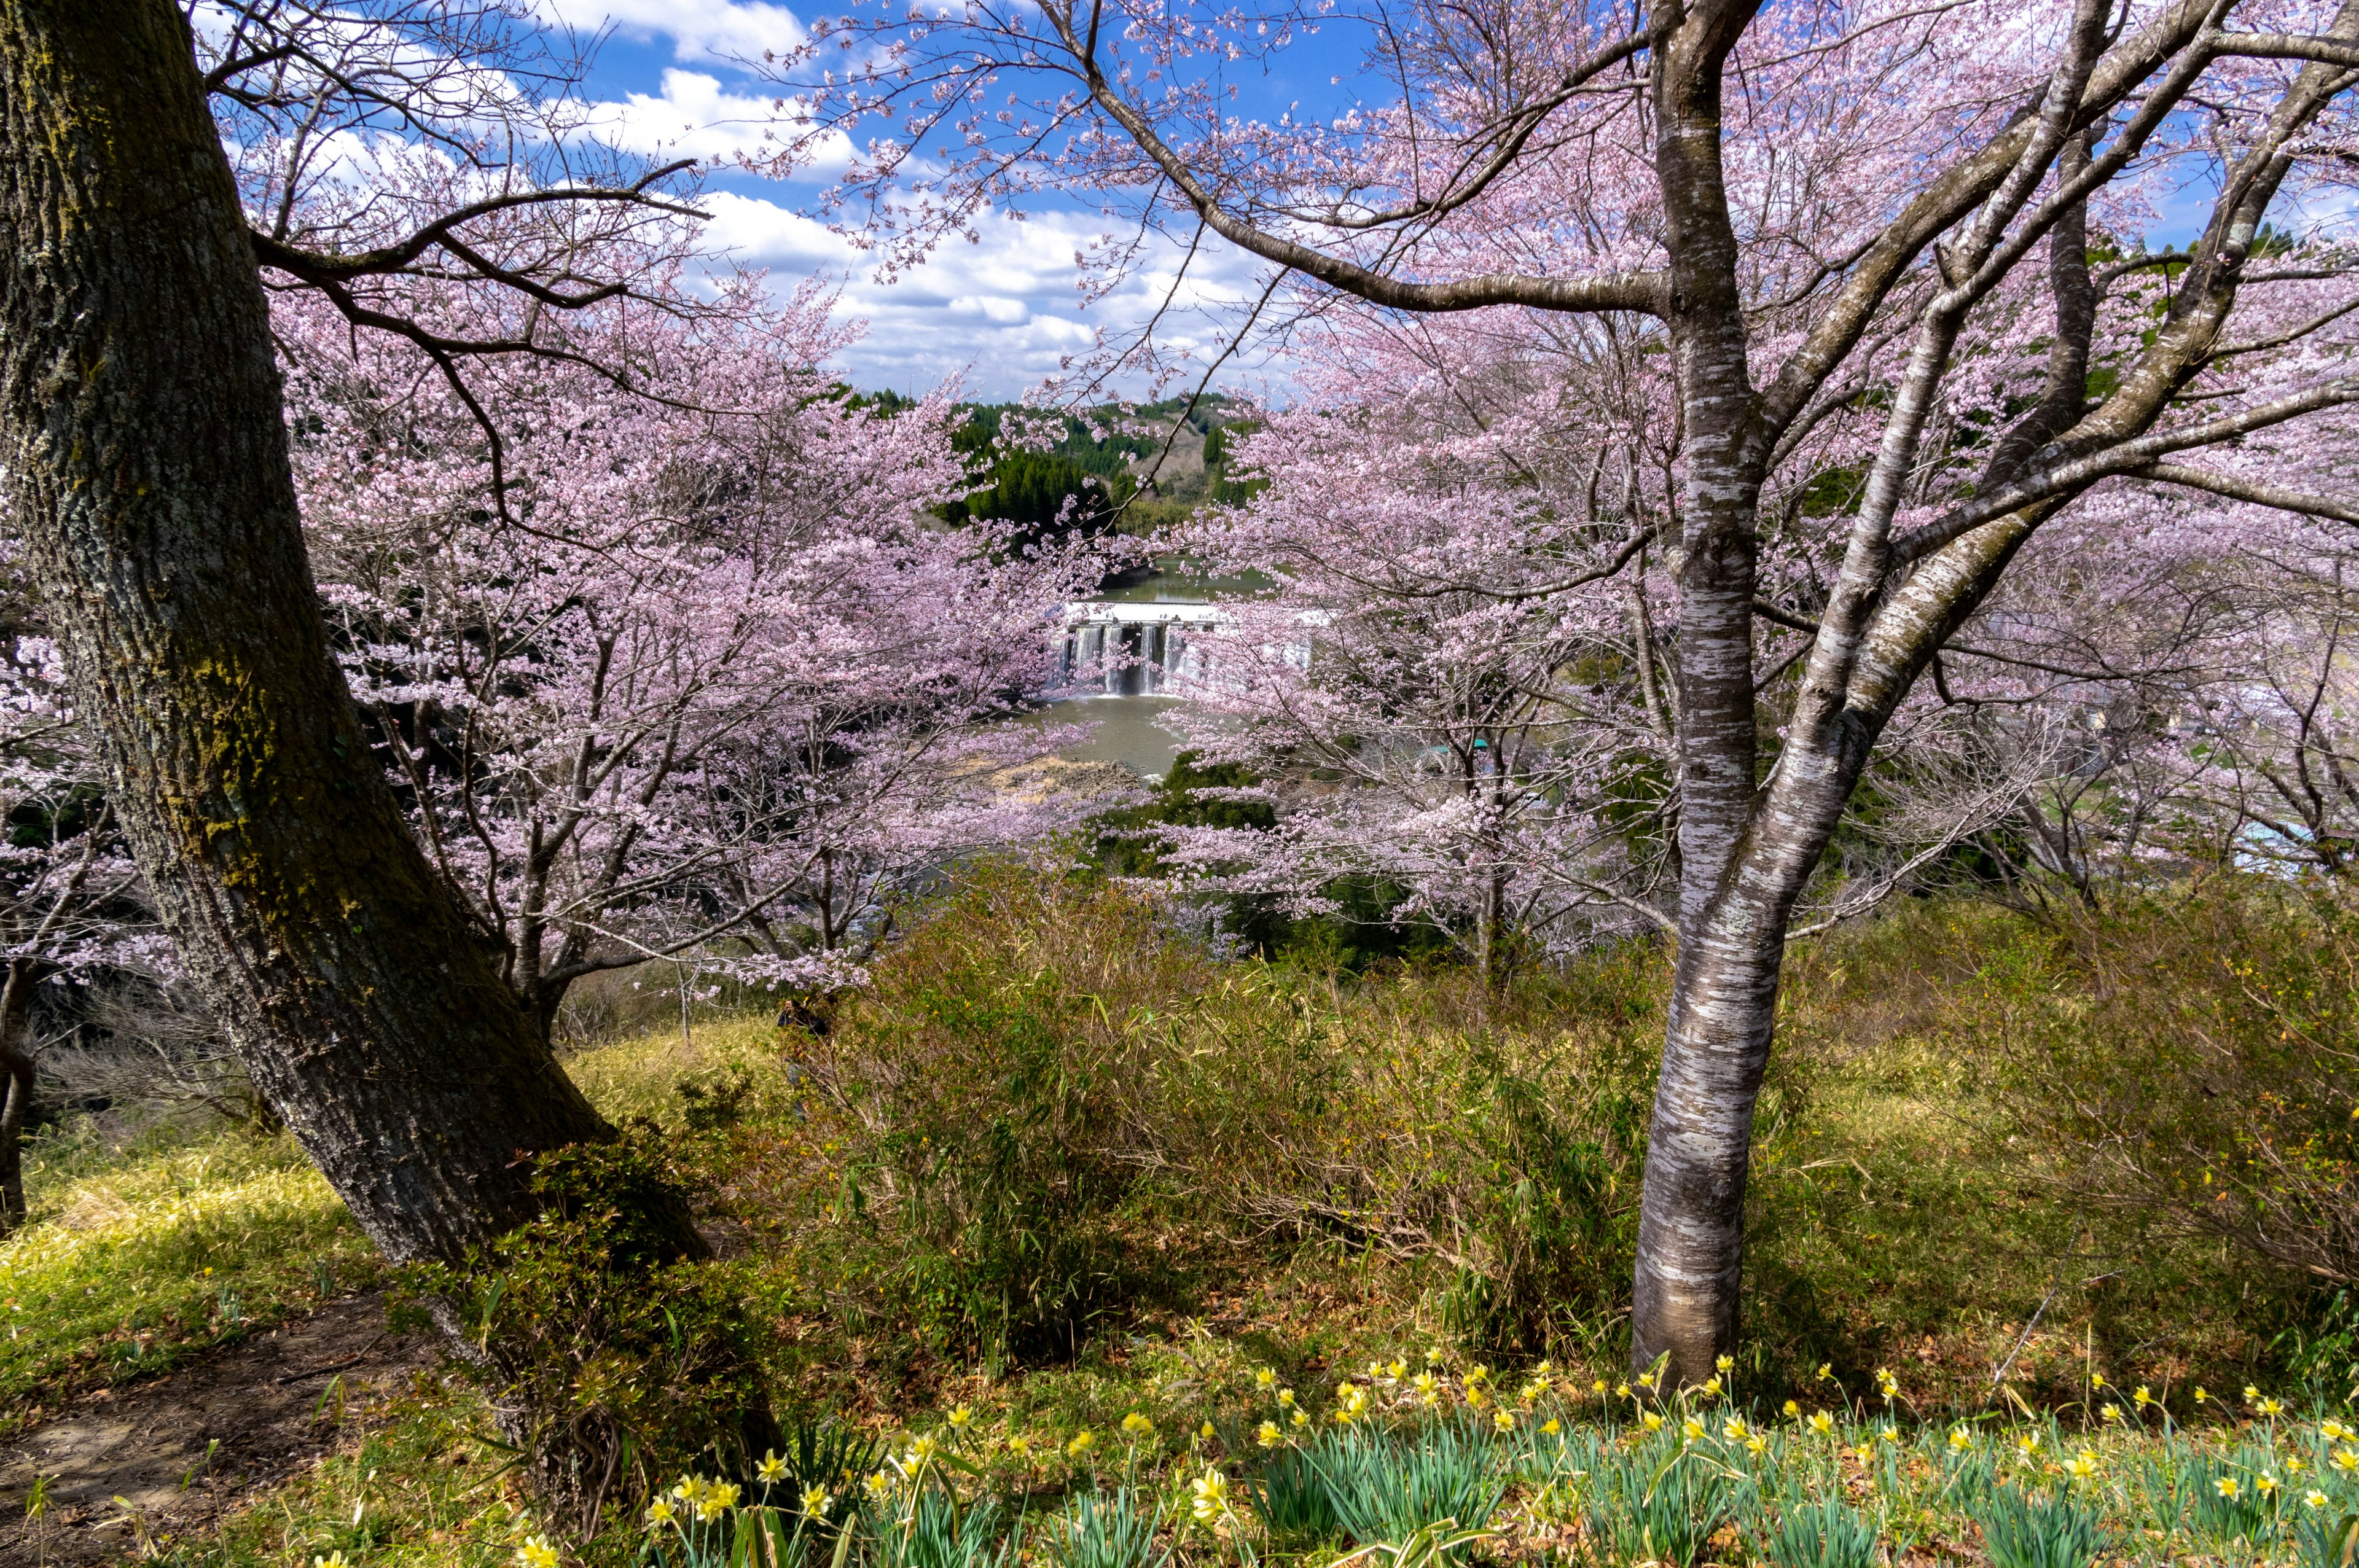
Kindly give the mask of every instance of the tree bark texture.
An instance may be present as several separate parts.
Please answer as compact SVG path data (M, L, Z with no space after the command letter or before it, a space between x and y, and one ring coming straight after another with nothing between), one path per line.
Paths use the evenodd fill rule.
M116 810L184 961L228 1027L252 1075L388 1259L455 1260L533 1212L518 1155L610 1134L565 1076L407 831L329 652L299 527L263 290L233 179L208 112L184 24L169 0L0 0L0 213L9 254L0 299L0 455L79 709L100 739Z

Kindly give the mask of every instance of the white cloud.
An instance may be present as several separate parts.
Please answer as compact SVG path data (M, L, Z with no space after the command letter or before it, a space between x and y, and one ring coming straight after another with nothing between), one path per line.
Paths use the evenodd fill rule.
M552 21L585 32L610 27L640 41L666 36L674 41L676 58L688 60L758 60L766 52L784 52L806 43L810 35L793 11L764 0L539 0L540 8Z
M661 96L631 92L621 101L594 104L590 124L599 137L625 150L665 157L690 157L706 160L725 160L740 154L763 155L778 151L781 143L795 135L798 109L791 100L729 93L714 76L675 68L663 71ZM849 144L838 133L830 142L844 142L837 161L849 155Z
M1076 290L1074 255L1099 234L1104 222L1095 212L1049 210L1018 222L996 214L977 224L978 243L951 243L890 284L875 281L873 258L818 221L768 200L733 191L714 191L701 204L714 216L707 239L745 264L767 268L782 286L815 276L835 278L842 287L842 313L868 322L867 335L845 355L843 369L861 385L919 392L952 375L962 376L972 395L1009 399L1060 370L1062 359L1089 351L1099 321L1123 330L1145 321L1170 288L1180 252L1158 256L1108 297L1084 311ZM1181 293L1208 304L1245 295L1252 266L1239 253L1206 248L1190 269L1191 287ZM1200 327L1201 318L1180 322L1181 334Z

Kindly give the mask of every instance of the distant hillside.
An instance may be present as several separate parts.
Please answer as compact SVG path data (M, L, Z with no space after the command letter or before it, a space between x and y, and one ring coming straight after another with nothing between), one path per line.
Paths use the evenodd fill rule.
M1048 451L996 451L1006 419L1017 414L1038 416L1038 412L1013 403L962 405L968 420L955 438L955 446L975 462L983 484L964 499L943 509L947 519L994 518L1016 522L1029 530L1051 529L1065 514L1068 497L1078 497L1071 516L1092 534L1117 524L1125 532L1149 533L1180 519L1206 500L1240 500L1243 490L1226 480L1226 434L1245 418L1245 406L1215 393L1197 400L1192 409L1184 396L1125 409L1109 404L1096 413L1096 423L1115 432L1095 436L1082 417L1065 416L1065 437ZM886 393L877 401L904 401Z

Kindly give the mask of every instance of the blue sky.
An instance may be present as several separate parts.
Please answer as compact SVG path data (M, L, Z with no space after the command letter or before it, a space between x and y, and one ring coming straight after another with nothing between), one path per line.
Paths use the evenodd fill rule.
M1171 281L1177 253L1085 310L1078 295L1074 252L1110 226L1094 207L1073 202L1028 204L1022 222L999 216L981 225L979 243L951 243L925 265L888 285L875 280L872 261L806 212L821 181L772 182L725 170L714 175L704 207L712 214L712 239L746 264L766 268L784 287L818 275L841 286L843 315L866 320L867 337L842 359L847 377L864 388L919 392L956 375L973 397L1013 398L1057 370L1062 356L1087 352L1098 328L1118 333L1145 320ZM636 152L718 159L757 146L776 92L733 62L792 47L804 37L800 13L764 0L540 0L544 11L569 27L607 33L588 92L603 105L609 137ZM1223 246L1190 267L1213 303L1245 291L1255 276L1248 259Z
M1093 203L1052 200L1029 203L1024 222L998 215L981 224L978 243L950 243L927 264L889 285L875 278L872 261L808 212L823 178L768 182L728 168L731 154L759 147L777 91L734 63L804 41L803 14L770 0L538 0L542 12L565 27L606 37L588 87L613 140L636 152L718 162L706 201L713 243L788 287L815 276L841 287L842 315L866 321L866 338L844 356L841 368L860 387L919 393L956 376L970 397L1013 399L1091 347L1097 330L1120 334L1146 320L1169 288L1179 256L1175 249L1086 309L1078 294L1074 252L1112 226ZM1358 59L1351 34L1331 24L1329 31L1281 57L1288 74L1240 79L1242 112L1272 117L1290 106L1332 114L1352 99ZM1208 343L1223 303L1259 291L1251 260L1211 238L1189 274L1204 310L1167 322L1159 336L1170 347ZM2207 172L2165 200L2150 242L2185 242L2200 232L2212 188ZM1228 384L1283 384L1283 365L1244 365L1223 378Z

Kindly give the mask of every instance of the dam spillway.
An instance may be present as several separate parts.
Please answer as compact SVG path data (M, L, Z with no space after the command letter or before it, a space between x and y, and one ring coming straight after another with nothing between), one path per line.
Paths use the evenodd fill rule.
M1059 675L1066 686L1114 696L1158 696L1181 677L1201 674L1204 650L1194 644L1194 638L1210 630L1221 619L1217 608L1212 604L1092 600L1065 605Z

